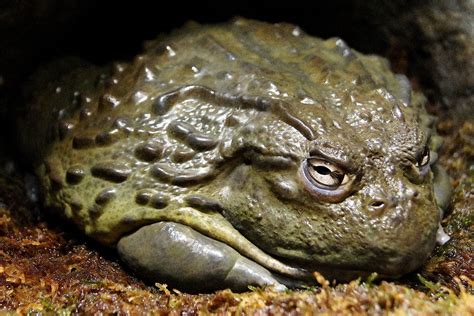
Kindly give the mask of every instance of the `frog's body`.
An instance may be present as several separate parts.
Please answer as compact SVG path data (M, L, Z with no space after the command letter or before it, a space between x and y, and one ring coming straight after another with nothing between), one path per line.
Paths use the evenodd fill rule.
M339 278L354 277L372 272L395 277L413 270L424 261L434 246L440 215L433 193L433 178L426 149L430 138L429 119L423 107L424 97L412 91L406 77L392 74L385 59L354 52L339 39L321 40L309 36L289 24L274 25L241 19L229 24L214 26L191 25L169 37L147 44L146 51L130 64L117 64L109 70L80 68L67 76L59 86L54 83L33 98L22 135L24 152L34 153L46 205L58 209L92 237L105 244L116 245L123 259L142 274L158 281L169 281L196 289L209 289L229 286L239 290L249 284L277 284L277 280L290 284L292 278L306 279L314 269Z

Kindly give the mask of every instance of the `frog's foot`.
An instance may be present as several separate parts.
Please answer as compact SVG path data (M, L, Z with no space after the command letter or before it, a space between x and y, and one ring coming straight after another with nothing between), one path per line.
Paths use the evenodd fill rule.
M227 288L237 291L247 290L248 285L261 286L274 286L278 290L282 290L286 287L279 283L270 272L258 264L244 257L228 245L210 238L185 225L172 222L159 222L141 228L135 232L120 239L117 248L121 258L125 262L139 274L152 281L168 283L173 286L192 291L210 291L218 289Z

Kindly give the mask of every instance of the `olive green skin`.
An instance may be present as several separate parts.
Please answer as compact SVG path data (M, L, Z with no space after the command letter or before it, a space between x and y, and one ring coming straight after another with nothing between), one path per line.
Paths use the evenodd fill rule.
M116 64L108 69L81 66L58 81L51 81L40 91L34 91L22 129L21 145L25 152L34 156L46 204L64 214L89 235L107 245L115 245L119 239L145 225L161 221L185 224L210 237L223 242L270 270L287 276L302 277L316 270L341 278L355 277L375 271L382 275L396 277L413 270L423 263L433 248L441 215L434 199L432 171L422 175L416 165L430 138L430 120L424 109L424 96L411 90L405 78L392 73L386 60L380 57L363 55L349 48L339 39L322 40L307 35L293 25L267 23L238 19L231 23L213 26L189 25L171 35L146 43L146 50L131 63ZM344 195L331 201L318 198L302 175L305 160L311 156L319 156L340 166L352 177ZM378 200L386 201L385 207L376 208Z

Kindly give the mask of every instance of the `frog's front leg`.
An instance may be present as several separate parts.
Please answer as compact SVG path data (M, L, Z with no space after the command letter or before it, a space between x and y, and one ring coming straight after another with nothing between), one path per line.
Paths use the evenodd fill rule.
M159 222L141 228L135 232L120 239L117 246L118 251L123 261L144 277L153 281L169 283L173 286L193 291L209 291L227 287L237 291L247 290L248 285L264 286L273 284L278 289L286 288L278 282L269 271L258 264L244 257L228 245L210 238L185 225L172 222Z

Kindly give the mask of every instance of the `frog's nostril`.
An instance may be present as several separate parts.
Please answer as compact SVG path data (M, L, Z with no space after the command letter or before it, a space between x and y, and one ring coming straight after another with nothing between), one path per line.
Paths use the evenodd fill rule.
M415 189L409 188L404 193L403 198L408 200L412 199L416 199L419 195L419 191Z

